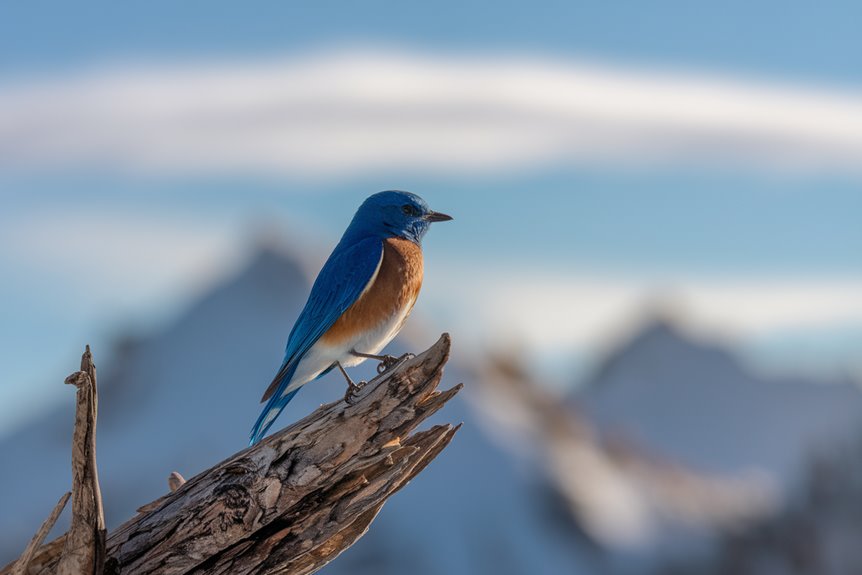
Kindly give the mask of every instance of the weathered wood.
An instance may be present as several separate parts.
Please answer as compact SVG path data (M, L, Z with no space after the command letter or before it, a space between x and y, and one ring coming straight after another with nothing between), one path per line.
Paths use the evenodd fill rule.
M445 333L431 349L386 371L363 388L350 406L344 400L321 406L312 414L178 486L177 490L143 507L140 513L112 533L108 539L105 572L168 575L313 574L360 538L367 530L386 500L414 477L449 444L459 427L441 424L424 431L411 433L420 423L443 406L462 386L437 392L451 342ZM28 573L41 575L54 572L48 543L38 553Z
M57 575L69 575L102 574L105 556L106 530L96 462L96 427L98 406L96 371L88 345L81 359L81 370L69 376L64 383L76 385L76 417L72 448L73 487L72 492L72 519L70 528L66 535L63 551L56 571Z
M42 574L51 574L55 573L57 564L63 549L66 535L64 534L56 539L40 547L32 558L26 571L27 575ZM4 575L9 571L11 566L7 565L0 573Z
M180 488L186 481L184 477L178 472L174 471L169 475L168 481L169 491L173 492Z
M66 492L60 499L48 517L43 523L28 545L24 552L11 569L11 575L23 575L27 572L36 551L41 545L48 533L53 527L66 505L72 493Z

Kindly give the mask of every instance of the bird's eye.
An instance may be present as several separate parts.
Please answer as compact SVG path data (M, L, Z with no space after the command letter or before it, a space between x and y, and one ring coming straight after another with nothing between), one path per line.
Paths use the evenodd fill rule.
M405 215L412 216L416 216L417 214L417 210L414 205L406 204L402 206L402 211Z

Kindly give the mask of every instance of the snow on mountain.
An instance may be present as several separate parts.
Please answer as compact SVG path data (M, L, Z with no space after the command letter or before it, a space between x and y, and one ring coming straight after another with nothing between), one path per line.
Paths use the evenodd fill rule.
M606 360L604 364L576 397L576 404L599 428L605 437L617 437L669 459L703 472L739 477L764 477L782 494L796 487L809 456L833 449L862 430L862 389L850 382L815 382L799 378L762 376L746 369L729 352L715 344L697 341L667 321L656 320L646 326Z
M690 556L714 535L752 524L771 512L774 503L768 488L755 478L736 478L698 472L621 440L605 441L586 418L536 383L517 362L517 354L496 355L485 365L486 376L479 378L480 388L493 387L480 405L482 413L498 420L497 426L513 430L512 436L523 440L519 445L542 463L542 470L564 511L579 529L602 553L602 573L650 573L652 565L663 563L665 557Z
M260 409L259 399L280 362L286 336L307 294L310 279L296 259L265 248L236 276L213 289L162 331L122 345L112 354L95 349L101 394L98 434L98 459L108 524L111 528L132 515L136 508L165 493L167 474L176 469L188 478L246 446L248 432ZM462 366L470 364L459 356L456 333L452 359L441 387L467 382L467 387L436 419L466 423L451 445L409 486L388 502L366 536L323 571L329 575L342 573L495 574L587 573L590 559L572 533L549 520L547 490L534 471L500 442L490 441L493 429L480 424L471 407L471 376ZM57 498L71 483L69 464L75 394L59 388L69 396L62 408L35 420L0 441L0 460L5 470L0 479L0 563L19 554ZM344 393L344 381L334 374L302 389L278 423L285 424ZM423 349L435 341L436 335L414 331L390 346L394 350ZM359 367L359 376L370 376L374 366Z

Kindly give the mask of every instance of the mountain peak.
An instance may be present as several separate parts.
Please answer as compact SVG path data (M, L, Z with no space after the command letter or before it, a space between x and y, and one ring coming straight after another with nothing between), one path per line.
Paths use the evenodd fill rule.
M713 341L707 341L688 331L682 326L680 321L672 318L665 314L656 314L642 322L641 326L608 353L594 374L584 387L600 386L616 379L618 375L631 372L639 372L670 369L675 371L686 370L693 367L698 370L707 369L712 373L719 373L729 377L744 377L744 368L728 349Z
M849 437L858 431L862 413L862 392L854 385L820 382L797 377L770 377L748 369L724 346L692 335L678 324L660 316L647 322L609 355L575 399L580 407L599 428L603 436L620 435L694 469L736 475L758 471L784 487L789 487L799 475L807 457L815 450Z

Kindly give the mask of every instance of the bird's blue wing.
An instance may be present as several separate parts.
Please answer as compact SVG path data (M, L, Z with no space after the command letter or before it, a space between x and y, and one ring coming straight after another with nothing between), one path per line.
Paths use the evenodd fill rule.
M371 237L344 248L338 245L324 265L313 286L307 302L290 334L285 352L285 363L302 356L335 322L359 297L372 279L380 264L383 251L383 242L378 238Z
M314 344L360 296L374 276L380 264L383 250L383 243L379 238L369 237L347 246L338 245L322 268L313 286L307 302L289 335L283 365L261 400L268 402L252 430L250 444L256 443L265 433L298 389L287 390L297 365L303 356Z

